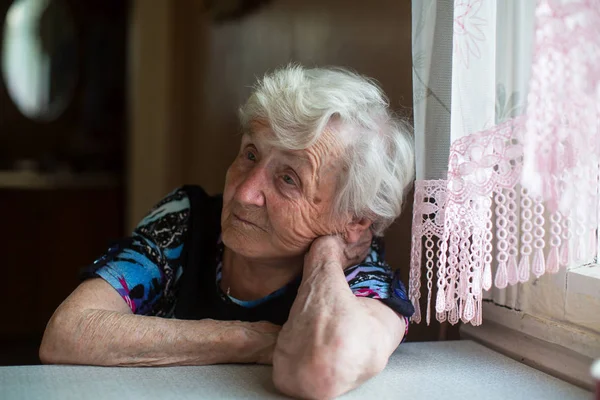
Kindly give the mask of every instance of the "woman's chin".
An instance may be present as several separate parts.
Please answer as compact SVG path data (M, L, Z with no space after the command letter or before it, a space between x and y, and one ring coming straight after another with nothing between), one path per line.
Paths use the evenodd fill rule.
M238 229L232 228L224 228L222 232L222 241L227 248L240 255L245 257L258 258L265 253L264 245L256 235L248 234L244 232L240 232Z

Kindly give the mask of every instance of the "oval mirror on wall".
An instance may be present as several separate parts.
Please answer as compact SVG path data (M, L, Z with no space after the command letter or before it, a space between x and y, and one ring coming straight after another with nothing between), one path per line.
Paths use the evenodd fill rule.
M2 50L2 76L9 95L16 106L26 117L38 121L50 121L60 116L69 104L73 96L78 74L77 40L74 19L65 0L15 0L11 5L4 20Z

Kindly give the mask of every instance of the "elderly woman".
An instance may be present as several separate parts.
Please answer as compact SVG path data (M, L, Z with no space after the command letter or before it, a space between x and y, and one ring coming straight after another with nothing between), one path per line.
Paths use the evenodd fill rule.
M240 111L243 132L239 154L228 169L223 196L210 197L199 187L183 186L158 203L127 239L121 241L84 271L86 280L60 305L47 326L40 352L42 362L115 366L199 365L221 363L272 363L274 384L285 394L310 398L331 398L350 390L381 371L405 335L412 309L403 285L383 259L381 236L401 211L404 195L413 177L413 153L409 126L392 115L382 91L371 80L342 69L307 69L291 65L265 76Z

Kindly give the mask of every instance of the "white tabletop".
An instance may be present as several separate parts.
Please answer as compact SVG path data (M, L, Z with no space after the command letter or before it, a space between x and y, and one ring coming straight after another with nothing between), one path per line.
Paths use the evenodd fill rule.
M345 395L341 399L445 399L496 399L500 400L531 399L557 400L576 399L591 399L591 393L510 359L471 341L451 341L443 342L405 343L393 354L386 369L379 375L352 392ZM219 365L199 367L124 368L113 368L74 366L32 366L0 367L0 400L24 399L64 400L71 399L248 399L283 398L276 391L271 381L271 367L254 365Z

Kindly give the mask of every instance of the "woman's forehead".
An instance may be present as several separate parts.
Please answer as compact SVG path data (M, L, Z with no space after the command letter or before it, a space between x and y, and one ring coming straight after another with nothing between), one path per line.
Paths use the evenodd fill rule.
M248 129L245 130L245 133L250 134L248 135L253 136L259 134L264 133L264 131L268 131L267 133L273 134L272 130L269 123L266 121L260 119L256 119L251 121L248 125Z
M270 152L275 152L289 158L297 159L300 161L312 164L316 163L320 164L325 158L330 159L336 158L340 156L344 147L337 138L337 135L327 132L323 133L316 143L304 149L291 149L287 148L278 141L273 132L269 129L257 132L244 134L243 143L251 142Z
M305 148L297 149L287 148L276 135L269 124L261 120L254 120L249 123L248 129L244 132L244 136L254 142L263 144L270 144L277 148L292 154L296 154L301 157L312 150L316 147L325 147L329 149L328 153L339 155L347 145L337 130L332 127L326 127L324 131L320 134L316 142Z

